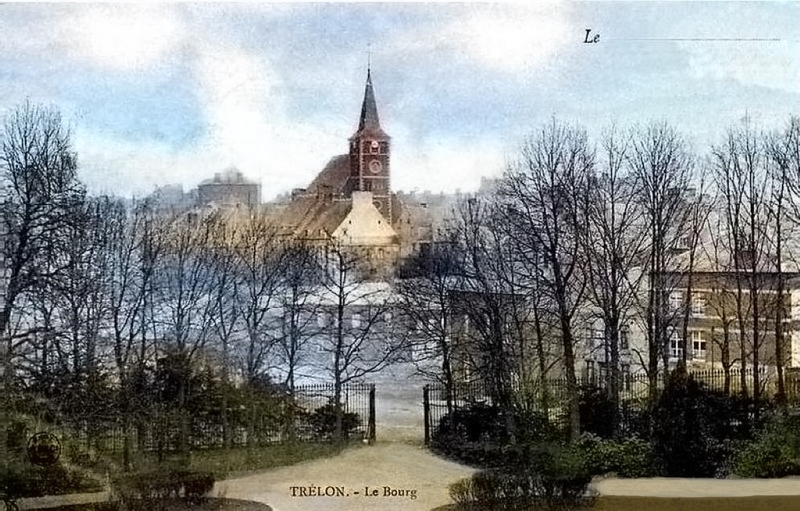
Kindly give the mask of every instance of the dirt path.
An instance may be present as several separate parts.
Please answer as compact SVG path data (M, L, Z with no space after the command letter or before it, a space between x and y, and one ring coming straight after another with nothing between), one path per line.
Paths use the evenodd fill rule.
M242 478L217 482L213 494L230 498L250 500L266 503L275 511L328 511L345 510L350 511L373 510L427 511L450 502L447 488L450 484L472 473L472 469L436 457L421 447L404 443L379 443L373 446L351 449L336 457L308 462ZM365 496L365 491L369 493L377 492L376 496Z

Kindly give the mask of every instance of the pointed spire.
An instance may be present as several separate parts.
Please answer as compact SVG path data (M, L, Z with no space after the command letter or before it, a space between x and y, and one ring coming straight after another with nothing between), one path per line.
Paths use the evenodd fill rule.
M380 127L378 115L371 78L371 68L368 66L367 80L358 129L358 133L365 129L380 130Z

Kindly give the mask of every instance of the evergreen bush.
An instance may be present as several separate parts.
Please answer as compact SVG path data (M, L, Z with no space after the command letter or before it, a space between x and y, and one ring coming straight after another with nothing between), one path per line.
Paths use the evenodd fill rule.
M761 431L757 435L755 440L746 444L736 455L733 463L732 472L743 477L776 478L792 475L800 475L800 420L797 416L779 415L774 415Z
M719 477L725 475L726 469L735 453L735 447L740 440L749 440L756 425L754 417L758 415L749 401L706 389L691 376L684 373L673 372L651 412L654 426L651 440L659 473L668 477Z

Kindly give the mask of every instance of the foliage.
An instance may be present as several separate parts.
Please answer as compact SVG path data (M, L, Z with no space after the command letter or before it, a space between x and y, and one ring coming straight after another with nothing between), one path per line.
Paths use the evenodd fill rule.
M602 389L592 385L582 386L579 390L579 409L581 429L582 432L597 435L603 438L611 438L614 433L614 404L609 398L607 393Z
M750 417L753 412L752 406L748 401L707 390L691 376L676 372L671 375L664 390L659 397L652 411L652 422L660 427L653 427L652 442L660 475L671 477L712 477L720 475L727 465L733 453L736 441L750 439L755 423Z
M570 509L588 503L587 491L591 478L577 449L560 442L544 442L525 447L509 458L508 464L500 469L481 471L450 486L450 495L457 505L457 509L468 510L489 509L498 510L547 509Z
M655 475L655 466L652 449L649 443L636 437L619 440L604 439L593 435L584 435L578 444L588 471L593 475L602 475L610 473L614 473L622 477L651 477Z
M29 464L10 464L0 476L0 487L8 494L16 498L24 498L87 492L100 490L99 485L88 477L85 472L67 467L60 463L45 467L36 467Z
M342 444L330 443L284 443L255 448L212 449L192 452L191 468L200 471L209 471L221 477L227 477L242 474L256 470L260 470L290 465L309 460L332 456L340 453L343 448Z
M620 408L620 431L623 436L631 436L646 440L650 439L651 429L650 431L652 406L650 406L647 398L640 399L622 400Z
M330 439L334 438L336 430L337 412L336 406L332 403L329 403L316 409L309 418L317 438L324 439ZM340 405L342 416L342 438L348 439L358 427L360 423L360 418L357 413L344 411L344 405Z
M775 415L757 435L755 440L749 443L736 454L733 464L732 471L736 474L743 477L764 477L771 478L784 477L790 475L800 475L800 438L800 420L797 416Z
M121 503L124 508L131 509L139 508L156 509L162 506L166 500L181 498L192 503L198 503L203 501L213 488L215 480L213 473L184 470L158 470L158 471L133 474L116 479L113 483L113 494Z
M526 444L541 441L558 439L562 436L560 431L548 421L547 417L538 411L518 409L509 414L498 407L477 403L468 407L455 409L452 413L444 416L433 433L431 443L433 450L468 464L483 467L497 467L503 463L507 454L508 446L512 444L512 436L509 425L513 425L513 443Z

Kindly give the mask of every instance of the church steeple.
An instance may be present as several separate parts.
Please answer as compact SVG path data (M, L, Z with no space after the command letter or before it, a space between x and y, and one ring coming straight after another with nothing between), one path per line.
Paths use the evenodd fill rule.
M390 137L382 130L380 125L371 74L371 68L368 66L365 90L357 131L350 139L350 175L347 188L349 193L356 191L372 192L375 206L391 223L392 216L391 207L390 168Z
M382 130L380 126L377 108L371 76L371 70L368 66L367 78L359 123L356 136L364 132L368 132L375 135L385 137L386 135Z

